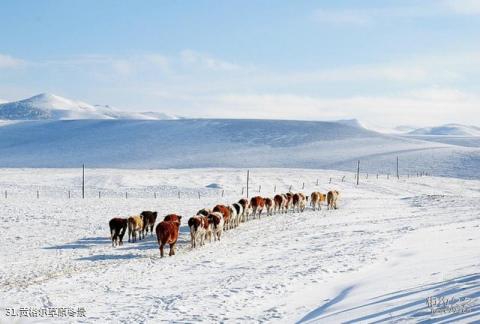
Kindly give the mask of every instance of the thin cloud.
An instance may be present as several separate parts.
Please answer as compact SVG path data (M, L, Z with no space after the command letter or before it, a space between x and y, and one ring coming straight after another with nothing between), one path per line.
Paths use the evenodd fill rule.
M26 61L10 56L11 55L0 54L0 69L9 69L21 67L25 65L26 63Z

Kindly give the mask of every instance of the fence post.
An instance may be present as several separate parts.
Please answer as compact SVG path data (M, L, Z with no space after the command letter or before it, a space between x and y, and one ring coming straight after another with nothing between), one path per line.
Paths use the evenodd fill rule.
M71 193L69 189L68 193L68 197L70 200L71 196Z
M157 197L156 192L154 192L154 199L158 198Z
M345 176L342 177L342 182L344 182L345 178Z
M396 174L398 180L399 178L399 158L397 155L396 162Z
M258 191L260 194L261 190L261 185L259 185L259 189Z
M290 185L289 189L289 193L290 191L291 193L292 185Z
M128 194L129 193L125 192L125 199L128 199Z
M101 198L101 192L100 191L98 192L99 198Z
M201 198L200 191L198 191L198 198L200 199Z
M249 197L249 170L247 170L247 179L246 194L248 200Z
M39 190L37 190L37 199L39 199Z
M305 183L303 181L302 186L302 190L305 189Z
M358 160L357 165L357 179L356 184L359 185L359 180L360 164L360 160Z
M224 196L224 189L222 189L222 194L221 195L223 199Z
M330 176L329 180L329 184L331 184L332 178Z
M276 193L276 184L274 187L274 193Z
M178 197L180 200L180 191L178 191Z
M6 200L8 196L7 191L6 189L5 191L5 198Z
M244 189L246 188L242 187L242 194L241 194L243 197L244 193Z
M82 167L82 199L86 198L85 197L85 164L83 164Z
M317 178L316 182L316 186L320 185L319 184L319 179Z

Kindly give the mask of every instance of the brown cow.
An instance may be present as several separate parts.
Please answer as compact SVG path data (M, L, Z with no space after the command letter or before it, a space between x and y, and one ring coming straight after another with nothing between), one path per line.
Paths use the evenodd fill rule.
M278 194L274 196L274 201L275 205L274 210L275 213L283 213L287 211L285 209L286 205L286 197L283 195Z
M223 215L224 223L224 228L225 230L229 230L232 226L230 225L232 225L230 221L231 219L231 211L228 206L222 205L217 205L213 208L213 212L219 212Z
M337 201L338 197L340 194L338 191L334 190L333 191L329 191L327 194L327 209L337 209Z
M252 211L253 217L255 220L257 213L259 218L260 218L264 207L265 207L265 200L263 197L259 196L254 196L256 197L252 197L250 201L250 205L252 206Z
M175 246L178 239L180 226L180 221L162 221L157 225L156 230L157 239L159 246L160 251L160 255L163 259L164 255L164 246L168 243L170 247L169 256L175 255Z
M267 215L273 215L274 207L274 200L270 198L265 198L265 204Z
M291 206L292 206L293 198L293 194L289 192L285 194L284 195L285 200L286 198L285 207L287 213L289 211Z
M248 200L244 198L241 199L237 202L242 206L243 210L240 220L242 221L240 222L244 222L248 220L248 217L250 213L250 206Z
M179 221L177 222L181 223L181 220L182 216L179 216L175 214L170 214L164 217L164 221Z
M113 218L109 221L109 225L111 234L112 246L114 247L118 245L123 245L123 237L127 229L127 219L125 218Z
M137 238L137 232L139 236L139 240L141 240L142 239L143 221L141 216L137 215L136 216L132 216L128 218L127 223L128 221L128 234L129 238L128 241L131 242L136 242Z
M143 221L143 228L142 230L145 237L145 234L148 234L148 230L150 227L150 232L152 236L153 234L153 229L156 221L157 215L158 215L156 211L154 212L148 211L144 211L139 215L142 217Z
M326 201L326 195L319 192L312 192L311 195L311 205L314 211L318 208L320 211L321 209L321 203Z

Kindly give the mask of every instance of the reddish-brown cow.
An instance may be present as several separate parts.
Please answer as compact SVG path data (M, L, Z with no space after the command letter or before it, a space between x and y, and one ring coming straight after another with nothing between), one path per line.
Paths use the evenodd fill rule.
M250 205L252 206L253 214L255 220L257 213L259 218L261 217L261 214L265 205L265 200L263 197L259 196L254 196L256 197L252 197L250 201Z
M180 221L162 221L157 225L156 230L157 239L159 246L160 252L160 256L163 257L164 255L164 246L168 243L170 247L169 256L175 255L175 246L178 239L180 226ZM178 219L181 219L180 215Z

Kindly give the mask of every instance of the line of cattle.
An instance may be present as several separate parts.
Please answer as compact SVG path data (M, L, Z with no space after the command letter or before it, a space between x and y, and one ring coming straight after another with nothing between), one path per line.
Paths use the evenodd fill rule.
M215 241L220 239L223 231L232 229L247 221L251 218L260 218L265 208L267 216L279 213L286 213L291 210L301 212L305 210L309 198L313 210L321 209L322 202L327 202L327 209L337 209L338 191L334 190L325 194L314 192L308 197L301 193L294 193L278 194L273 198L254 197L249 200L243 198L231 205L217 205L212 209L202 209L187 221L190 229L192 248L204 245L206 240L212 241L212 235ZM158 212L144 211L140 215L123 218L112 218L109 223L112 242L112 246L122 245L124 236L128 228L128 242L135 242L145 237L149 230L152 236ZM168 214L155 228L161 256L164 257L164 246L169 243L170 249L169 256L175 255L175 247L178 237L182 216L174 214Z

